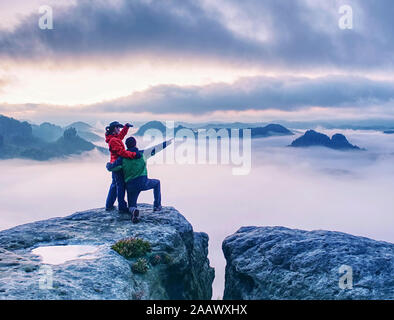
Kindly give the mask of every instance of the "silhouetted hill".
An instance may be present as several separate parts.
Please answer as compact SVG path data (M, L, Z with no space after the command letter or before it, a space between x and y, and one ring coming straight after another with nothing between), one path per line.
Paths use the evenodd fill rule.
M71 154L78 154L86 151L90 151L94 149L95 145L85 140L78 135L76 128L71 127L65 130L63 136L56 141L55 143L51 144L52 149L56 151L56 153L65 156Z
M76 129L78 131L76 132L83 131L88 131L92 129L92 126L84 122L80 121L76 122L75 122L65 127L65 129L71 128L72 127Z
M181 125L176 126L174 130L176 134L180 130L185 128L193 130L197 134L198 129L214 130L218 131L223 129L228 131L228 135L231 136L231 129L250 129L252 138L266 137L278 135L293 135L293 133L289 130L283 126L278 124L270 124L264 127L247 127L246 124L238 123L234 123L229 127L223 127L221 124L216 127L213 125L207 125L200 128L196 127L192 128L188 128ZM147 130L151 129L155 129L160 131L164 136L166 131L166 126L162 122L156 121L151 121L141 126L135 135L139 136L143 136ZM242 130L239 135L242 137ZM234 126L237 125L237 127Z
M63 135L64 130L62 127L46 122L43 123L39 125L32 125L32 131L33 135L45 141L50 142L56 141L58 139Z
M147 130L153 129L158 130L161 132L162 132L163 136L165 135L167 127L161 122L159 121L150 121L141 126L135 134L137 136L143 136ZM187 128L181 125L179 125L174 128L175 135L179 130Z
M293 133L289 130L283 126L278 124L269 124L268 126L262 127L251 128L251 133L252 137L258 138L259 137L264 137L276 135L293 135Z
M312 130L308 130L304 135L298 138L292 142L291 147L302 147L321 146L333 149L340 150L359 150L361 149L357 146L350 144L345 136L341 134L337 134L333 135L331 139L326 135Z
M80 122L75 122L65 127L65 129L71 128L75 128L77 131L78 135L84 139L89 141L91 142L95 142L99 141L103 139L104 138L94 133L94 128L90 125L84 122L78 121Z
M91 142L96 142L104 139L93 132L94 128L88 124L83 122L79 122L75 122L65 127L58 126L47 122L45 122L40 125L31 124L33 131L33 135L47 142L53 142L57 140L63 136L64 131L70 128L76 128L77 132L80 137Z
M7 140L11 141L15 141L17 143L24 143L25 141L29 141L33 139L32 130L31 125L27 122L21 122L17 120L0 115L0 133L3 137L7 137Z
M25 158L36 160L47 160L58 157L62 157L77 154L95 149L102 151L106 150L98 147L87 141L78 135L75 128L66 129L59 138L54 141L50 142L33 135L34 130L39 127L43 135L45 131L53 140L55 132L59 132L60 127L47 123L37 126L33 130L33 126L26 122L21 122L15 119L3 116L0 116L0 159Z
M263 127L235 128L212 128L216 130L226 129L228 132L229 136L231 136L231 130L234 129L240 129L240 137L244 136L243 135L243 129L250 129L251 131L251 137L254 138L262 138L274 136L278 136L293 135L293 132L292 132L283 126L278 124L269 124Z
M143 136L147 130L154 129L158 130L163 133L165 133L166 129L166 127L162 122L158 121L151 121L142 125L135 134L137 136Z
M230 128L236 129L240 129L255 128L262 127L267 124L257 123L247 123L237 122L233 122L231 123L211 123L198 126L198 127L204 129L208 129L214 128L216 129L221 128L232 129ZM183 125L187 126L186 124Z

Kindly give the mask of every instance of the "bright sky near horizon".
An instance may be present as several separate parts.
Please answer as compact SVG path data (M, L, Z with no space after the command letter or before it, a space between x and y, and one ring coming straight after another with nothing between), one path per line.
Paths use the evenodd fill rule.
M373 1L351 0L291 0L278 2L274 0L139 0L132 1L118 0L47 0L46 4L52 7L53 29L41 30L38 21L45 15L39 12L41 0L16 0L0 3L0 113L22 119L59 121L63 119L74 120L92 118L97 120L117 117L150 118L194 120L261 121L269 119L323 119L394 118L393 108L394 104L393 57L394 3L390 0ZM345 5L352 10L340 13L340 8ZM348 29L341 28L344 21Z

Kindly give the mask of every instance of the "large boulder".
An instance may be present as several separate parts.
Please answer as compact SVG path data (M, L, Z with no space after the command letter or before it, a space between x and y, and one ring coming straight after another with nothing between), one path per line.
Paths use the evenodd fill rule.
M338 232L322 231L310 231L294 230L282 227L243 227L234 234L226 238L223 243L223 251L227 261L224 299L324 299L394 299L394 244L369 239Z
M0 299L210 299L212 295L212 284L214 277L214 270L210 267L208 257L208 236L204 233L195 233L191 225L178 211L171 207L164 207L160 213L152 212L152 205L140 205L141 219L140 224L132 224L130 216L113 211L108 212L103 209L97 209L76 213L68 217L51 219L23 225L0 232ZM31 251L39 246L82 245L97 246L94 254L86 259L79 258L56 265L44 265L41 257ZM125 258L110 248L116 241L130 237L139 238L150 243L151 251L144 256L148 264L148 271L143 274L135 273L133 267L137 260L136 258ZM51 276L51 286L42 286L43 276L48 276L48 269ZM165 260L157 261L156 257L165 257Z

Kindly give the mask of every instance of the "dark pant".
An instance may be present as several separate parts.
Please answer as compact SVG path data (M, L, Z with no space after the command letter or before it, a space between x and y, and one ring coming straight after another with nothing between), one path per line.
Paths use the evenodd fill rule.
M133 209L137 207L137 200L139 195L141 191L145 191L153 189L154 197L154 207L158 207L161 206L161 198L160 181L156 179L148 179L147 176L141 176L136 178L129 181L126 185L128 201L129 209Z
M115 200L118 199L118 209L121 210L128 210L127 205L127 204L124 199L125 197L125 185L123 173L122 171L118 171L116 172L112 172L112 181L108 194L106 202L106 208L110 208L114 206Z

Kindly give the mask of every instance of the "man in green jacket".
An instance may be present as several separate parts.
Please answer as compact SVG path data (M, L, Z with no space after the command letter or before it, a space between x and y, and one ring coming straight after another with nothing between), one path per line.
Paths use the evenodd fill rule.
M133 223L138 223L139 211L137 208L137 200L141 191L145 191L153 189L154 197L153 211L162 211L161 200L160 180L156 179L149 179L147 176L147 170L145 157L143 155L143 151L138 150L136 146L136 141L134 137L131 137L126 140L127 151L136 152L137 157L133 159L119 157L114 163L107 163L107 169L110 171L116 171L123 170L124 177L126 184L129 211L132 215L132 219Z

